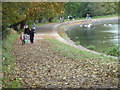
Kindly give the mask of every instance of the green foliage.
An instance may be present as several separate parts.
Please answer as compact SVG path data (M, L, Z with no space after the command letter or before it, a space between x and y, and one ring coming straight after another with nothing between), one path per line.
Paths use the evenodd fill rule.
M69 2L65 4L65 16L71 15L77 17L85 17L87 13L89 13L93 16L99 16L114 14L118 13L118 3L116 2Z
M53 23L58 22L59 22L59 17L54 17L52 20Z
M3 64L3 72L9 73L10 72L12 71L8 69L10 68L7 66L11 65L14 66L14 59L12 55L9 53L13 50L12 45L13 41L15 40L17 35L15 34L10 34L6 37L5 41L4 39L2 45L3 45L2 49L3 55L3 61L4 59Z
M20 84L19 80L10 80L9 75L10 73L12 77L15 78L14 73L13 75L15 66L15 60L13 56L12 57L11 52L13 49L13 43L16 39L18 35L19 34L15 33L16 32L12 30L8 30L12 33L8 33L10 34L8 35L7 36L4 40L3 38L2 45L2 72L4 73L3 82L4 83L2 83L4 87L6 87L11 88L9 87L15 88L20 86Z
M70 15L74 16L78 16L78 8L79 8L81 3L75 2L68 2L70 3L66 3L65 6L65 11L64 15L66 16Z
M75 48L69 45L63 43L59 41L54 39L55 40L51 39L47 39L47 41L51 42L53 44L50 45L52 49L53 50L57 52L58 52L66 57L71 58L75 60L80 60L78 61L83 60L88 60L86 59L93 60L94 58L95 62L104 63L108 63L110 59L111 62L111 59L114 61L118 61L115 59L113 59L108 57L100 55L95 54L88 52L78 49Z
M15 78L15 80L8 81L9 79L8 77L3 77L3 85L5 88L20 88L21 85L21 83L19 82L19 78ZM18 90L20 90L18 89ZM6 81L7 81L7 82ZM16 89L17 90L17 89Z
M4 2L2 3L3 7L2 9L3 13L3 23L7 23L11 25L18 23L22 21L24 21L28 23L32 21L33 22L38 19L45 18L49 19L49 18L57 16L59 14L63 13L64 7L64 3L56 2L18 2L20 3L16 2Z
M77 45L80 45L80 41L78 41L74 43Z
M109 47L101 50L96 50L96 51L109 55L113 56L117 56L118 58L119 54L119 51L118 46L114 45L116 46Z
M3 8L2 6L3 16L3 18L2 16L3 20L3 23L7 23L11 25L12 24L18 23L19 22L25 19L26 17L25 13L24 13L26 9L23 7L22 8L22 4L25 4L23 6L26 4L19 2L20 3L15 2L6 2L2 3Z
M103 14L108 15L117 13L116 10L117 12L117 7L118 7L117 3L113 2L107 2L105 3L106 2L103 3L104 11L105 13Z
M113 47L109 48L107 53L110 55L114 56L118 56L119 53L118 48L117 46L111 46Z
M98 16L92 17L96 19L97 18L109 18L114 17L118 17L118 15L116 14L112 14L114 15L110 15Z
M99 16L115 14L117 13L118 5L118 3L116 2L66 2L68 3L64 2L3 2L2 5L2 23L3 31L8 27L10 26L14 28L16 30L18 30L18 27L16 26L20 25L20 29L24 27L23 26L24 24L28 24L28 25L36 21L36 20L40 20L39 21L44 18L49 22L58 22L58 20L60 16L65 16L66 19L68 15L72 15L74 19L75 18L81 18L85 17L87 13L89 13L93 16ZM58 18L54 18L57 17L59 17ZM69 20L64 20L67 21Z
M91 50L95 50L95 46L91 45L87 46L86 48Z

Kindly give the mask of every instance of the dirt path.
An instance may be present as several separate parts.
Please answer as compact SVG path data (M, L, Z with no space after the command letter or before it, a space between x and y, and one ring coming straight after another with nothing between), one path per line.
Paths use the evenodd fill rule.
M18 68L16 70L16 74L21 80L21 82L25 84L23 87L37 87L56 88L54 87L60 88L58 87L67 88L69 87L74 88L81 88L79 87L86 88L92 87L94 88L99 87L103 88L108 87L117 87L116 81L117 82L118 82L116 76L117 75L112 76L110 75L117 73L113 71L110 70L114 69L110 67L112 66L106 65L99 65L88 67L87 66L84 62L85 61L76 61L70 58L67 58L58 53L55 52L51 50L49 46L52 43L49 43L42 38L58 38L55 31L54 33L52 30L54 25L57 25L55 24L47 24L49 25L44 25L40 27L35 36L35 40L33 44L29 43L25 44L26 45L21 45L21 43L18 39L15 43L14 46L14 54L16 58L16 64ZM106 71L105 69L106 67Z

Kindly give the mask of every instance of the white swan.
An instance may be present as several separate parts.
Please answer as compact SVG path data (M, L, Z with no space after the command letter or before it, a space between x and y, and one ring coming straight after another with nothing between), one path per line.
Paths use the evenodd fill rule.
M90 28L92 25L93 24L90 24L86 27Z
M112 24L107 24L110 26L112 26Z
M79 26L82 27L82 25Z
M104 24L104 26L107 26L107 24Z
M87 25L84 25L84 27L87 27Z
M87 24L89 25L84 25L84 27L87 27L89 28L93 25L91 24Z

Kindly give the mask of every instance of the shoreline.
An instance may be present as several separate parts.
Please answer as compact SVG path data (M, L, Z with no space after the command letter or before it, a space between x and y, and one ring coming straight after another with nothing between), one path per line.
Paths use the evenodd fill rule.
M56 39L64 43L76 48L79 49L89 52L96 54L105 56L114 58L118 59L118 57L108 55L92 50L90 50L81 45L76 45L75 42L74 42L71 40L70 39L65 32L67 30L69 30L65 28L69 28L76 25L80 25L89 24L89 23L95 25L103 23L105 24L106 23L116 23L114 22L118 23L118 17L114 17L112 18L102 18L98 19L86 20L78 20L69 22L65 22L60 24L58 24L54 26L53 27L53 31L57 34L58 38ZM60 32L64 34L66 38L65 39L60 36Z

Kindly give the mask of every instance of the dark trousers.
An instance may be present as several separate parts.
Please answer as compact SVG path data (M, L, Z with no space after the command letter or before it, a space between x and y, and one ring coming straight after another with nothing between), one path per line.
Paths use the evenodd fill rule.
M30 42L33 43L34 37L30 37Z
M25 45L25 40L21 40L23 45L24 43Z

